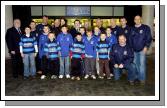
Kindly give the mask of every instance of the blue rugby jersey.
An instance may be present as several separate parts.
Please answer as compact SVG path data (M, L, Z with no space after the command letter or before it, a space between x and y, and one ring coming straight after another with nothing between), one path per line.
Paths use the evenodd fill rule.
M100 41L97 43L96 50L98 54L99 59L108 59L109 57L110 46L108 41L106 40L104 41Z
M58 58L59 57L58 52L59 52L61 48L60 47L56 41L55 39L52 41L48 40L45 44L44 51L46 55L48 58L49 59L54 60Z
M75 58L81 58L84 53L85 55L85 46L83 42L81 41L76 41L78 40L74 41L74 43L72 45L71 49L70 49L72 53L72 57Z
M35 37L30 35L30 37L28 37L24 35L22 35L21 40L19 44L21 47L22 45L22 50L23 54L35 53L35 45L37 45L37 42Z

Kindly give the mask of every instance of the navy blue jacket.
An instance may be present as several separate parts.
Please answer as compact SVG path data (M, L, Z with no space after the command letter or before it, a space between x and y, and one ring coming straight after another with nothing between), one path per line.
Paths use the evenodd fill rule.
M128 46L130 45L121 46L118 44L116 44L114 45L112 50L113 50L111 54L111 59L114 65L115 64L119 64L117 65L122 64L123 64L124 68L125 67L131 63L133 62L134 57L134 53L131 47Z
M112 46L117 43L117 39L115 35L111 34L111 36L106 38L107 42L108 41L110 48L110 52L112 52Z
M111 27L112 32L111 33L117 37L117 40L119 35L120 35L121 28L120 27L116 25L115 28L113 28Z
M66 57L69 56L71 45L72 47L73 39L70 33L64 34L61 32L62 33L58 34L57 38L57 42L58 42L61 48L61 55L62 57Z
M58 53L61 49L59 45L58 44L55 39L52 41L48 40L45 44L44 50L46 55L48 59L53 60L57 59L59 57Z
M39 36L43 34L43 29L45 25L44 26L41 22L41 24L38 24L36 27L37 32ZM47 24L47 27L48 25L51 30L51 26Z
M87 39L87 36L83 38L83 40L85 47L85 57L92 58L96 58L96 45L98 40L97 39L95 36L92 36L90 40Z
M119 32L120 34L124 34L126 37L126 41L127 39L126 43L129 44L129 38L131 34L131 29L127 24L125 28L122 28L122 26Z
M149 47L151 43L152 39L150 28L149 26L143 24L139 27L134 27L136 26L132 27L131 32L129 43L132 48L133 48L135 52L139 52L143 50L144 47Z
M28 37L24 35L21 37L21 40L19 44L21 47L22 45L23 54L35 53L35 45L37 45L37 42L35 37L31 35L29 36L31 37Z
M72 34L73 40L75 38L77 33L80 33L74 28L73 27L70 31L71 36Z

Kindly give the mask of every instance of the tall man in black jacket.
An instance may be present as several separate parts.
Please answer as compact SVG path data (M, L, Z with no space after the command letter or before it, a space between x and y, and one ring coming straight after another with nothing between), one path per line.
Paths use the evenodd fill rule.
M18 74L21 74L22 76L23 72L23 64L21 55L19 49L19 44L22 33L20 29L21 23L20 19L14 19L13 26L14 27L9 28L6 33L6 41L9 53L11 57L12 62L12 66L13 76L14 78L18 78Z

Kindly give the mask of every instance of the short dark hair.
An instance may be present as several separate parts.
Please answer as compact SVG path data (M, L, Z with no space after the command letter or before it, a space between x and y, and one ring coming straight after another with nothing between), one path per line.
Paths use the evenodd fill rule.
M49 34L54 34L55 37L55 33L53 32L49 32Z
M122 36L126 38L125 34L119 34L118 38Z
M105 34L106 36L106 32L104 31L103 31L99 34L102 35L100 34Z
M81 26L83 27L80 27L80 29L84 29L86 31L85 27Z
M68 28L67 25L63 25L62 27L61 25L61 29L64 27Z
M80 19L79 21L77 18L74 22L74 23L78 21L81 25Z
M27 28L31 29L31 27L30 26L26 26L25 29Z
M75 36L78 37L76 36L81 35L81 33L76 33Z
M111 28L112 27L108 26L107 25L106 30L109 29L111 30Z
M92 32L92 29L88 29L87 32Z

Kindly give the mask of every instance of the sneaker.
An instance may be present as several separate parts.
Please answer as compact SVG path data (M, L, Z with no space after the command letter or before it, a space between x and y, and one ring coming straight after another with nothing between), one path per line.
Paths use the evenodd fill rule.
M66 77L68 80L70 77L70 75L67 74Z
M90 76L94 79L96 79L95 75Z
M47 76L43 75L42 74L41 79L45 79L46 77Z
M99 75L99 79L104 79L104 77L100 76Z
M111 77L115 76L111 73L110 76Z
M59 78L62 79L63 77L63 75L59 75Z
M108 80L112 79L110 78L112 77L107 77Z
M85 77L83 78L88 79L89 75L85 75Z
M52 75L51 78L52 79L56 79L58 77L56 75Z
M26 77L25 75L23 79L25 80L28 79L27 75Z
M80 79L80 77L75 78L79 81Z
M76 77L71 77L72 80L76 79L74 78Z

